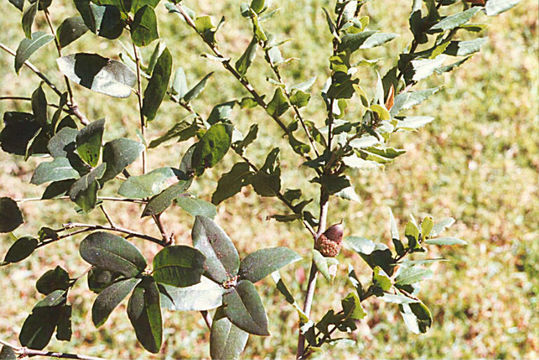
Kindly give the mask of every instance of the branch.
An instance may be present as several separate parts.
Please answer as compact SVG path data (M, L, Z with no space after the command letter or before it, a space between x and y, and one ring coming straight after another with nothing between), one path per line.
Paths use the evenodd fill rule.
M137 199L122 198L110 197L99 197L96 199L103 201L129 202L133 203L142 204L146 204L147 202L148 201ZM70 196L63 196L59 197L50 199L37 198L30 198L14 199L14 201L19 203L30 202L40 201L59 200L70 200Z
M136 93L138 102L139 113L140 117L140 127L141 133L143 140L145 137L145 125L144 116L142 110L143 104L141 84L140 58L139 55L138 50L135 44L133 42L133 48L136 66L137 84L137 89ZM144 143L144 148L142 154L142 173L145 174L146 172L146 146Z
M41 356L55 358L69 359L92 360L104 360L106 359L86 355L66 353L45 351L41 350L35 350L24 347L15 346L5 341L0 339L0 344L10 348L18 355L18 358Z
M201 314L209 330L210 329L211 331L212 324L212 320L208 312L209 311L200 311Z

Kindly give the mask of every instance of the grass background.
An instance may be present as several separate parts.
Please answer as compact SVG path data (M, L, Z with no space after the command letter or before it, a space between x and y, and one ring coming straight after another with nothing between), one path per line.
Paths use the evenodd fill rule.
M479 358L536 359L538 355L538 330L537 311L539 235L538 179L539 158L537 1L523 0L516 8L494 19L479 14L477 22L489 22L488 41L481 52L453 73L431 78L425 86L445 86L415 113L435 116L437 120L419 132L394 135L392 145L406 149L408 153L383 170L352 173L361 200L360 204L337 200L331 203L329 222L346 221L346 235L357 235L388 243L389 237L387 206L391 207L402 226L410 215L457 218L450 234L468 240L469 246L433 249L431 256L444 256L451 261L434 265L435 277L424 285L419 295L432 310L435 323L426 335L418 336L408 333L395 307L372 298L364 305L369 315L359 325L359 331L350 336L358 342L328 349L320 358L423 358L474 359ZM208 359L208 333L198 313L164 312L165 332L162 353L152 357L138 345L122 305L99 330L92 325L89 312L95 295L89 292L84 278L69 295L74 310L73 339L69 344L52 340L49 348L117 359ZM242 256L261 247L287 245L306 257L304 261L288 267L281 272L298 300L308 270L311 241L298 223L280 224L266 218L284 208L272 199L258 199L249 187L219 206L217 219L236 244ZM315 93L319 91L325 79L330 40L321 7L331 7L328 1L316 0L279 1L281 12L264 26L281 38L292 39L282 48L285 56L300 58L282 70L290 84L316 75ZM88 268L77 254L79 238L48 246L20 264L0 268L0 338L16 343L18 332L31 307L40 297L33 285L42 272L59 264L75 276ZM184 67L191 85L209 71L216 71L204 94L193 103L197 111L207 115L215 103L245 96L240 86L218 64L199 57L208 50L175 15L171 15L159 4L160 34L173 52L175 65ZM250 359L290 359L296 347L297 315L276 291L271 280L263 280L258 286L269 316L271 337L251 337L244 357ZM75 86L76 101L91 120L107 117L106 140L122 136L136 137L138 118L135 96L118 101ZM371 16L371 28L403 34L386 47L364 54L369 58L393 59L411 40L406 29L410 3L373 1L367 4L362 13ZM236 0L186 2L200 14L225 15L228 20L218 37L223 52L236 59L249 42L249 23L240 17ZM18 198L41 196L43 189L28 184L39 158L25 162L20 158L0 153L0 195ZM17 236L36 233L41 225L56 227L63 223L82 219L65 200L21 204L27 223L15 232ZM312 318L320 318L330 307L340 309L339 299L348 292L345 279L347 263L351 263L366 282L369 270L352 251L343 251L337 279L333 284L319 279ZM274 145L284 145L278 128L258 109L234 112L234 123L243 132L255 121L262 128L257 142L246 153L259 164ZM0 56L0 96L28 96L40 80L24 68L18 77L13 70L13 58L4 52ZM140 216L138 205L106 204L119 225L156 234L155 225ZM5 1L0 22L0 41L14 49L23 38L19 12ZM282 157L284 186L305 189L305 193L317 196L307 173L287 150ZM122 48L119 42L98 41L94 35L88 34L66 48L64 53L95 52L116 58ZM193 185L192 192L209 201L219 176L239 159L230 152L222 163ZM174 207L164 217L164 223L175 235L178 243L189 243L193 218ZM188 145L172 143L149 152L150 167L177 166ZM148 139L155 138L188 114L168 101L148 130ZM55 64L55 49L51 43L31 60L61 86L61 78ZM247 73L259 91L271 95L271 86L265 80L270 74L259 52L256 64ZM56 0L51 13L56 27L64 17L76 15L72 2ZM317 98L305 115L321 125L324 116ZM0 110L29 110L29 104L1 101ZM373 89L373 69L361 69L363 88ZM4 254L14 240L6 234L0 238L0 254ZM158 249L151 244L136 242L150 258ZM33 29L46 29L45 19L40 14ZM377 68L382 74L394 60L382 60ZM87 221L105 222L101 215L94 210ZM113 195L120 184L108 185L102 193ZM152 47L142 50L147 59ZM136 163L131 173L140 171ZM57 99L48 92L50 102ZM121 41L128 43L126 32Z

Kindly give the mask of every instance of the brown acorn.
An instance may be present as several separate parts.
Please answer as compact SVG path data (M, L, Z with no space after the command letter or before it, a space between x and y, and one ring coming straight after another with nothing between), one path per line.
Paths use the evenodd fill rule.
M315 248L320 251L321 254L326 257L335 257L340 251L342 244L343 232L343 228L342 223L338 223L331 226L322 234L318 237L315 244Z

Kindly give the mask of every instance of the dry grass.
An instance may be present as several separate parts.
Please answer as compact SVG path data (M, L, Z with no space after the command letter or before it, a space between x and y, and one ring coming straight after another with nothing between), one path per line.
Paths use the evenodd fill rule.
M433 249L435 254L451 260L434 266L435 276L419 293L432 310L436 322L425 336L408 334L395 308L374 299L365 306L369 316L360 325L356 344L337 347L319 358L413 359L418 358L474 359L479 358L536 359L539 355L537 310L539 234L538 179L539 157L537 1L525 0L514 10L497 18L480 18L491 24L483 51L454 73L430 80L430 86L444 84L444 89L417 112L436 115L436 121L420 132L396 136L393 143L409 152L383 171L356 173L353 178L363 201L358 205L336 200L331 206L330 222L344 217L347 235L361 235L377 241L388 242L387 205L404 224L408 215L453 216L458 220L451 233L470 242L467 247ZM93 297L83 280L69 295L74 309L74 336L71 343L51 342L52 349L97 355L113 359L196 359L208 357L208 334L198 314L165 312L165 344L160 356L149 356L137 343L124 311L116 311L102 328L96 330L88 317ZM297 223L286 225L266 220L267 216L284 209L276 201L258 198L248 189L219 206L217 219L235 242L242 255L261 247L287 245L307 257L304 261L281 271L299 300L300 281L308 270L310 239ZM32 284L46 270L59 263L75 275L83 272L87 265L78 257L76 239L47 247L20 264L1 268L0 338L14 342L30 307L40 298ZM318 0L281 1L282 12L268 25L275 34L293 39L285 48L285 55L302 58L283 71L292 83L320 73L329 54L327 28L320 8L329 2ZM194 102L197 110L206 115L216 101L240 97L243 92L218 65L197 56L205 50L178 18L167 14L162 5L158 9L163 18L160 31L175 54L175 66L184 66L191 82L213 70L217 72L203 96ZM270 321L271 338L250 337L245 358L292 359L297 329L295 312L281 298L269 280L259 284ZM76 98L92 120L107 116L107 139L120 136L135 136L137 117L135 99L115 101L76 86ZM39 196L43 189L27 184L38 160L26 162L2 153L0 157L0 195L19 198ZM248 24L239 18L237 2L229 1L188 3L214 15L224 13L229 21L220 37L224 51L237 57L248 41ZM26 203L22 206L27 223L15 232L19 235L36 233L40 224L54 227L64 222L80 219L69 202ZM348 292L344 278L349 261L364 278L369 272L354 253L346 251L340 257L339 277L332 285L321 279L315 301L314 318L319 317L332 306L338 308L340 296ZM365 11L374 18L372 27L402 33L409 4L371 1ZM258 110L236 112L236 125L244 131L253 121L263 125L259 141L247 153L259 162L273 145L278 129ZM1 54L0 95L27 95L39 82L26 69L17 77L12 69L12 57ZM11 6L4 5L6 13L1 17L0 41L15 49L22 36L19 13ZM139 207L111 204L110 209L121 226L156 233L152 222L139 219ZM283 156L284 184L315 194L297 160ZM189 243L192 219L176 207L163 218L180 243ZM70 46L67 52L88 51L114 56L122 49L117 42L97 43L90 34ZM199 196L209 200L220 173L238 160L231 153L223 163L191 188ZM168 102L149 130L149 137L155 137L187 113ZM187 145L169 145L150 153L152 168L177 164ZM42 50L32 60L55 79L60 79L54 63L53 46ZM255 84L269 94L271 88L265 81L269 69L258 63L249 73ZM53 16L56 20L75 13L69 1L56 1ZM389 47L369 55L395 54L411 39L405 34ZM28 104L0 102L0 111L28 108ZM0 254L5 253L13 241L8 235L0 238ZM152 245L138 243L148 256L158 250ZM93 221L105 221L96 210L89 216ZM321 114L311 110L307 116L321 122ZM364 87L370 87L372 77L365 72ZM104 192L114 194L117 184L107 186ZM321 88L323 76L318 77L316 90Z

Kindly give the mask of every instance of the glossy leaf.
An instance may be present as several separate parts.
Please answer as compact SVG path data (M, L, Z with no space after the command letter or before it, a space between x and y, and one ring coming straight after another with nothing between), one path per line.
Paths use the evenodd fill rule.
M226 293L223 297L224 312L230 321L239 328L250 333L257 335L266 336L270 335L268 329L268 320L260 297L256 291L255 286L249 280L241 280L236 287L232 288L230 292Z
M242 155L246 147L250 145L256 138L258 133L258 125L256 124L252 124L254 125L251 125L247 134L242 140L235 141L232 143L232 147L236 153Z
M155 169L143 175L130 177L124 182L122 184L118 191L119 194L128 198L137 199L149 198L160 193L165 190L169 182L178 175L174 169L169 167L165 167L163 168Z
M145 349L153 353L158 353L162 343L162 337L163 327L160 306L160 294L156 283L150 278L145 278L134 290L128 302L127 313L130 321L135 331L136 337Z
M176 311L205 311L214 309L222 305L222 296L226 291L222 286L204 276L200 278L200 283L190 286L182 288L168 285L164 285L160 288L161 294L161 307L165 309Z
M4 258L4 263L15 263L23 260L30 256L37 247L38 243L37 239L28 236L19 238L16 242L12 244Z
M477 12L481 10L481 7L472 7L469 9L446 17L441 20L432 26L429 30L438 30L443 31L455 29L455 28L468 22Z
M152 120L155 118L157 111L160 106L167 91L172 67L172 56L167 48L165 48L159 57L153 70L152 77L151 77L144 93L142 112L147 118L148 120Z
M248 280L254 283L264 278L268 275L287 265L302 259L297 253L286 247L277 247L275 248L268 248L259 250L252 253L245 257L241 262L239 272L240 277Z
M189 196L181 196L175 199L176 204L191 215L194 216L204 216L209 218L213 218L216 216L217 212L216 208L213 204L198 198Z
M192 231L193 245L205 255L206 261L204 266L206 275L211 279L221 284L238 273L240 263L237 251L229 237L214 221L209 218L201 216L197 216Z
M228 120L230 120L230 116L234 107L236 103L235 101L231 101L223 103L214 106L207 120L210 125Z
M97 205L97 192L100 186L99 185L98 180L102 178L106 168L106 164L102 164L73 183L69 191L70 200L74 202L85 212L92 210Z
M151 6L146 5L139 9L136 13L132 24L131 25L131 38L134 44L142 47L148 45L155 40L159 38L157 26L157 21L155 13Z
M443 53L454 56L467 56L480 51L482 45L486 43L487 39L486 36L482 38L478 38L473 40L465 41L451 41L449 45Z
M394 104L390 111L391 115L396 115L403 110L409 109L421 103L429 97L439 91L440 88L432 88L428 89L412 92L403 92L397 95L394 100Z
M17 204L13 199L6 197L2 197L0 200L0 232L3 233L11 232L23 224L23 217L21 212Z
M192 180L181 180L175 184L170 186L159 194L153 197L148 203L144 209L141 217L156 215L160 214L170 206L175 199L184 194L191 184Z
M128 277L133 277L141 273L146 267L146 261L138 249L130 242L119 236L104 232L95 232L86 237L81 243L79 251L83 259L92 265L100 268L114 272L118 272Z
M128 278L130 279L121 280L112 284L100 292L94 302L92 309L92 321L95 326L98 327L102 326L106 321L111 313L122 301L125 298L131 293L141 280L137 278Z
M248 180L252 173L248 164L243 162L239 163L236 163L228 173L224 173L220 179L219 179L217 187L215 191L212 196L212 203L216 204L216 205L240 192L242 188L248 184Z
M85 34L89 29L85 24L83 18L79 16L72 17L66 18L58 28L56 32L57 34L57 38L61 47L63 48L70 44Z
M240 356L244 349L248 339L249 334L236 326L227 318L222 309L219 309L214 315L210 336L210 355L213 360L235 360L240 359Z
M126 167L138 159L144 148L144 145L131 139L123 138L110 141L103 146L103 161L106 165L106 171L100 181L104 182L112 179L122 172Z
M68 290L70 283L69 285L70 280L69 275L62 267L56 265L56 268L52 270L49 270L42 275L36 282L36 288L41 294L47 295L57 290Z
M231 145L233 126L228 124L219 123L210 127L210 128L203 136L197 144L194 151L192 160L193 166L196 170L197 175L201 175L205 169L213 167L224 157Z
M71 54L57 59L57 63L61 72L74 82L91 90L114 97L123 98L127 97L131 94L132 88L136 82L136 75L123 63L94 54L84 53Z
M153 260L153 271L152 275L155 281L159 283L180 287L187 287L199 283L201 276L204 271L204 263L205 257L199 250L186 246L179 245L166 247L156 254Z
M18 74L20 69L23 65L25 61L29 59L34 53L42 47L47 44L54 39L54 36L39 31L33 33L30 38L25 38L20 42L16 52L14 63L15 70Z

